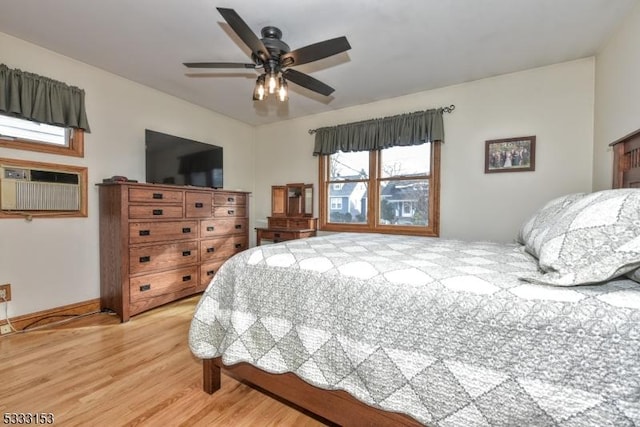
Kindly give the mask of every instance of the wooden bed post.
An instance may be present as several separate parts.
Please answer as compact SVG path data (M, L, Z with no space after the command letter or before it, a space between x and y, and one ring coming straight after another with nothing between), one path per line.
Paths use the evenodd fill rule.
M612 188L622 188L623 186L625 168L624 165L624 144L617 144L613 146L614 162L614 167Z
M215 359L203 359L203 388L206 393L212 394L221 388L221 367L214 362Z

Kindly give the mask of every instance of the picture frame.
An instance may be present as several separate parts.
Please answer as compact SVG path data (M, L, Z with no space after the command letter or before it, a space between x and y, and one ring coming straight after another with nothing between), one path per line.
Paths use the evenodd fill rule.
M485 173L514 172L535 171L535 158L536 136L526 136L524 137L519 137L489 140L485 141Z

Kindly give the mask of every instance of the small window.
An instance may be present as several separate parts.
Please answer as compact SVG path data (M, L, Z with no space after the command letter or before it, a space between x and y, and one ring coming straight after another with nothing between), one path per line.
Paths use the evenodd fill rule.
M0 147L19 149L74 156L79 157L83 157L83 131L76 129L50 125L4 115L0 115Z
M332 197L331 200L331 210L342 210L342 198L336 197Z

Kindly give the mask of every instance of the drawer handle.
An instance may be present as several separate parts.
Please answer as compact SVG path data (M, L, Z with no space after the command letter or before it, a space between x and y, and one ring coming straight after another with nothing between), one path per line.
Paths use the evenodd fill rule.
M187 233L191 233L191 228L189 227L184 227L186 228L182 228L182 233L186 234Z
M231 202L231 203L235 201L236 200L232 197L228 197L227 200L227 202Z
M191 275L186 275L188 276L183 276L182 279L183 282L186 282L191 280Z
M215 270L210 270L206 272L206 274L207 276L211 276L215 274Z
M234 215L234 210L229 210L227 211L228 215Z
M235 229L240 230L238 229L242 229L242 225L240 224L236 224L235 227Z
M207 226L206 229L208 231L214 231L215 227L213 226Z
M243 245L241 243L237 243L236 245L235 243L235 248L238 249L242 248Z
M139 236L149 236L151 234L150 231L151 230L140 230L139 232Z
M203 208L204 205L202 204L204 203L198 202L195 203L195 208Z
M150 256L143 256L139 258L139 262L141 263L145 263L150 262L151 258Z
M152 198L155 199L163 199L163 194L161 193L153 193Z
M151 289L151 284L146 284L139 287L139 288L141 292L147 291Z
M156 216L163 215L163 210L161 209L155 209L151 212Z
M206 249L206 252L209 253L213 253L215 251L215 247L210 247Z
M191 251L183 251L182 254L182 256L189 256L191 255Z

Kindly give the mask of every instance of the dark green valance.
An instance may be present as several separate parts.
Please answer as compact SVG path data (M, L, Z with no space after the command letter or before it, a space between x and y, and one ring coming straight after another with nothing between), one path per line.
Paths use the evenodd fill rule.
M321 128L316 130L314 155L326 155L335 153L339 151L347 152L356 151L372 151L397 146L417 145L429 142L444 142L443 109L439 108L387 117Z
M5 64L0 64L0 112L12 116L47 124L82 129L89 133L90 131L85 109L85 91L58 81L16 69L9 69Z

